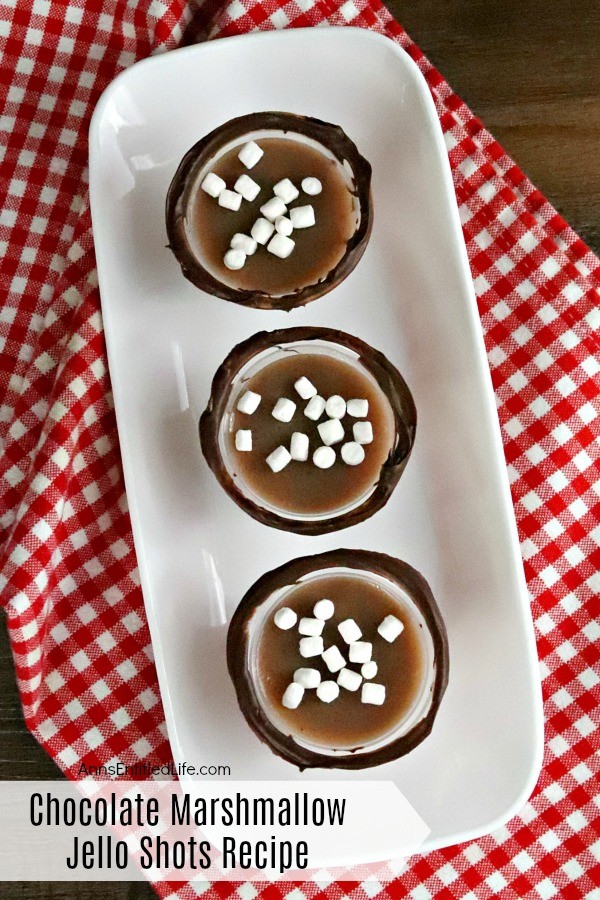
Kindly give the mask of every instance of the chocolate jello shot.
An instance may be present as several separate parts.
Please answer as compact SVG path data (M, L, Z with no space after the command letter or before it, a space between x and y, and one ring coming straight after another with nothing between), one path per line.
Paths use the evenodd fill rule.
M359 769L386 763L413 750L431 731L447 684L449 664L446 630L429 585L420 573L404 562L378 553L355 550L339 550L310 557L299 558L262 576L247 592L231 620L227 643L228 665L241 710L254 733L277 754L299 767Z
M396 368L381 353L354 336L329 328L301 327L259 333L234 348L214 376L210 400L200 420L200 438L204 456L226 493L246 512L266 525L311 536L349 527L369 517L387 502L407 463L415 438L416 412L410 389Z
M312 118L278 112L261 112L230 120L196 143L183 158L170 185L166 206L166 221L169 243L186 278L202 290L227 300L254 307L288 309L305 304L330 291L352 271L363 253L372 228L371 167L340 127Z

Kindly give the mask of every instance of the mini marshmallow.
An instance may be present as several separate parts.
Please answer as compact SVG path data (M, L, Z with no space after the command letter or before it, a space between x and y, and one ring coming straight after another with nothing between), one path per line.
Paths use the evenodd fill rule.
M368 421L363 421L353 424L353 435L356 442L360 444L370 444L373 440L373 429L371 423Z
M305 205L307 206L295 207L290 212L290 217L294 229L300 229L310 227L315 225L315 215L312 205Z
M324 627L324 621L314 618L304 617L300 619L298 629L299 633L306 636L317 636L321 635Z
M299 646L300 655L304 658L310 658L320 656L322 655L324 647L323 638L320 636L308 636L300 639Z
M252 227L251 232L251 236L258 244L265 245L275 230L274 224L263 218L258 218Z
M330 672L334 673L339 671L347 664L339 649L336 645L332 645L320 655L322 658Z
M293 460L302 462L307 461L309 453L309 437L305 433L299 432L294 432L291 438L290 449L290 453Z
M277 627L282 630L289 630L297 623L297 613L290 608L284 607L277 610L274 616L274 622Z
M303 376L295 382L294 387L297 392L302 399L308 400L317 395L317 388L311 383L309 379Z
M272 416L279 421L286 423L291 421L296 409L296 404L291 400L281 397L283 398L279 398L272 411Z
M226 252L223 260L226 267L231 270L240 270L245 264L247 256L242 250L236 249L231 249Z
M304 415L316 422L321 416L325 410L326 402L323 398L318 395L316 395L311 398L304 411Z
M272 237L272 238L267 246L267 250L279 258L284 259L288 258L294 249L295 243L292 239L278 232Z
M299 196L299 191L290 180L289 178L284 178L273 186L273 193L282 200L285 204L289 204Z
M290 219L282 215L277 217L274 223L276 231L281 234L289 237L293 231L293 226Z
M363 683L361 695L361 702L366 704L377 705L384 705L386 691L384 685L378 684L371 682Z
M251 177L245 174L241 174L235 183L234 188L244 199L250 202L254 201L260 192L261 188L259 184L254 181Z
M311 196L315 196L321 193L322 189L322 184L320 180L314 177L308 177L303 179L301 185L303 192Z
M366 663L371 660L372 652L372 645L370 642L360 641L355 641L349 645L349 656L350 662L360 664Z
M404 629L403 623L396 617L388 614L378 627L378 634L390 643L394 642L397 637L401 634Z
M202 181L201 188L213 198L218 198L220 194L226 187L226 182L215 173L209 172Z
M362 635L362 631L358 625L353 619L349 618L339 623L338 630L344 640L347 644L351 644L357 641L359 641Z
M361 673L364 679L367 680L374 678L376 676L378 671L378 667L376 662L371 660L365 663L361 666Z
M333 616L335 609L333 602L328 599L322 599L316 603L313 609L313 615L317 618L325 621L330 619Z
M286 448L280 445L265 459L267 463L274 473L278 473L288 465L291 460L291 456Z
M250 390L244 393L237 402L237 410L243 413L250 414L250 415L254 413L258 407L262 399L261 395Z
M339 673L337 681L338 685L350 691L356 691L360 686L362 681L362 677L359 673L347 668L343 668Z
M300 684L296 682L292 682L286 689L281 701L283 706L290 709L294 709L298 707L303 699L304 691L304 687Z
M365 458L365 451L362 445L356 442L348 442L343 444L341 450L341 455L344 462L348 465L354 466L361 464Z
M326 446L330 446L343 440L345 435L343 427L339 419L329 419L317 426L321 439Z
M294 673L293 679L295 683L300 684L305 689L316 689L321 682L321 675L318 669L311 668L299 668Z
M243 164L249 169L253 168L261 158L264 152L254 141L250 141L242 146L238 154L238 157Z
M233 235L230 244L231 248L235 250L240 250L246 254L246 256L255 254L257 247L257 243L255 239L243 233L237 233Z
M322 702L329 703L336 699L339 695L340 690L338 685L333 681L330 680L326 681L322 681L317 688L316 691L317 696Z
M235 444L236 450L244 452L251 451L252 449L252 431L250 430L239 429L236 433L235 438Z
M227 189L225 189L219 194L218 201L220 206L233 211L237 211L240 209L242 198L241 194Z
M363 418L367 416L369 407L369 402L365 399L350 399L347 403L347 414L355 418Z
M342 419L346 413L346 403L343 397L339 395L333 395L326 401L326 412L329 417L335 419Z
M321 446L315 450L312 458L314 465L321 469L329 469L335 462L336 454L332 447Z
M279 216L283 216L287 212L287 208L284 202L278 197L273 197L260 207L260 211L268 221L274 222Z

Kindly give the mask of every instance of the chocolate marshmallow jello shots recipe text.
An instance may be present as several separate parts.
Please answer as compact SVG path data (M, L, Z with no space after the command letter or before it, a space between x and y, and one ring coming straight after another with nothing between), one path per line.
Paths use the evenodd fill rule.
M200 438L204 456L223 488L242 509L266 525L303 534L321 534L348 527L366 519L387 502L404 469L414 443L417 414L411 393L400 373L384 355L356 337L334 329L303 327L258 333L233 349L216 373L209 402L200 420Z
M414 749L430 732L448 681L447 633L426 579L406 563L378 553L355 550L340 550L292 561L264 575L250 588L235 612L227 636L228 665L241 710L253 731L272 751L301 768L313 767L359 769L388 762Z
M278 112L262 112L230 120L199 141L183 158L171 183L167 197L166 221L169 244L186 278L206 292L244 305L269 309L290 309L303 305L327 293L349 275L364 252L372 227L371 167L340 127L311 118Z

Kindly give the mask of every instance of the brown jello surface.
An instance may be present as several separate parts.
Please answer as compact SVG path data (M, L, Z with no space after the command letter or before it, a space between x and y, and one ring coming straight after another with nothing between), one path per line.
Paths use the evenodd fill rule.
M314 147L293 139L270 137L256 140L264 153L256 165L248 170L238 158L241 143L225 153L210 166L210 171L221 177L232 191L239 176L246 174L261 186L261 191L253 202L243 199L238 212L219 206L218 201L200 188L201 176L192 195L186 221L189 239L204 264L218 279L238 289L281 295L291 293L321 280L339 263L356 228L356 217L353 211L353 196L336 163ZM290 202L288 209L312 204L315 215L315 226L293 230L291 237L296 246L289 257L281 259L259 244L255 253L247 258L242 270L233 271L224 266L223 259L230 246L231 239L235 233L249 234L257 219L263 217L260 207L273 197L273 186L288 177L300 192L298 198ZM318 178L322 185L321 194L311 196L302 191L301 181L308 177Z
M232 617L227 636L227 664L241 711L253 732L275 753L303 769L308 767L358 769L387 763L411 751L431 733L448 680L449 664L447 631L426 578L404 561L373 551L343 548L294 559L263 574L246 592ZM361 643L371 643L371 659L379 666L377 673L350 661L347 641L356 641L356 634L348 633L346 622L341 635L336 625L352 618L361 630ZM342 654L346 669L341 676L331 672L321 657L322 652L331 666L329 642L334 656ZM324 618L320 637L314 622L300 624L301 617L309 618ZM301 653L301 628L315 633L308 646L303 640ZM318 673L298 673L297 669L318 669ZM370 648L355 646L352 655ZM390 641L378 633L381 626ZM316 608L315 604L323 600L331 601Z
M268 714L281 730L293 734L296 738L330 749L355 749L386 735L403 719L419 697L425 676L425 662L419 630L422 626L382 587L358 575L334 574L300 584L271 611L262 631L257 651L257 669L263 696L269 707ZM339 696L328 704L320 700L315 689L306 689L300 704L295 710L282 706L282 698L298 667L319 669L322 680L337 680L338 674L330 672L321 657L303 658L299 651L299 634L297 626L285 631L277 627L273 618L278 608L289 607L300 617L312 618L315 603L324 598L331 600L335 606L334 616L326 621L322 634L325 648L335 644L348 661L348 646L338 630L338 624L348 618L354 619L362 632L361 641L372 642L372 658L378 665L377 675L362 684L374 683L385 686L385 702L380 706L361 702L361 688L354 692L340 687ZM387 615L393 615L405 625L402 632L391 644L378 634L377 628ZM348 662L347 668L360 673L361 665Z
M379 480L381 470L395 443L394 415L389 402L382 390L364 369L329 355L290 352L283 357L270 363L247 380L241 393L250 390L262 396L261 403L255 413L247 414L234 409L228 436L235 472L262 500L285 512L303 515L324 514L347 507L368 493ZM325 412L314 422L303 413L309 402L299 396L293 385L303 376L307 377L325 400L337 394L345 399L366 399L369 403L367 416L358 419L347 414L340 420L345 433L344 440L333 445L337 458L331 468L319 469L311 459L315 450L323 444L317 426L329 419ZM293 432L302 432L309 437L309 452L307 461L291 460L283 470L274 473L265 460L279 445L289 448ZM349 465L341 459L341 448L344 443L354 441L353 424L369 420L373 430L373 442L363 445L366 457L359 465ZM281 396L296 403L296 409L290 423L281 422L272 416L273 408ZM238 451L235 447L235 436L238 429L252 431L252 451Z

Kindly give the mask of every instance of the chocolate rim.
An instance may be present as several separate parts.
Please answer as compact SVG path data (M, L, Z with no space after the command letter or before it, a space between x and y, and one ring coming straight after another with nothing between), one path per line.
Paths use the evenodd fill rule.
M261 576L247 592L236 609L229 627L227 639L227 664L240 708L251 729L274 753L302 769L322 768L360 769L384 764L410 752L430 734L448 682L449 664L448 640L445 625L428 583L423 576L406 562L374 551L339 549L311 556L297 558ZM357 754L356 750L332 756L313 751L296 743L293 737L284 733L268 719L258 699L248 665L248 650L249 642L248 623L255 610L276 591L296 582L309 573L332 568L348 568L373 573L392 581L407 593L424 618L433 640L435 672L430 710L406 734L375 750Z
M319 535L349 527L367 519L386 504L403 472L413 447L416 428L416 410L411 392L402 376L383 354L356 337L335 329L307 326L258 333L234 347L215 374L208 404L200 419L199 430L202 451L209 466L225 491L249 515L268 526L305 535ZM316 520L296 520L282 516L257 504L242 492L229 473L223 461L219 445L220 424L228 406L232 385L239 370L257 354L271 347L309 340L329 341L358 353L360 361L375 379L389 402L394 416L396 443L382 466L376 488L362 504L344 514Z
M255 308L288 310L308 303L329 292L346 278L357 264L365 250L372 229L371 166L340 127L314 118L281 112L261 112L238 117L223 124L198 141L185 155L179 165L169 187L166 200L166 224L169 246L179 262L183 275L198 288L226 300ZM205 269L191 249L185 233L184 215L197 174L206 160L211 158L223 145L245 134L264 129L298 133L319 142L333 153L340 163L347 161L351 166L355 187L354 193L360 204L360 225L347 243L346 251L339 262L323 280L290 293L275 298L267 293L237 289L224 284Z

